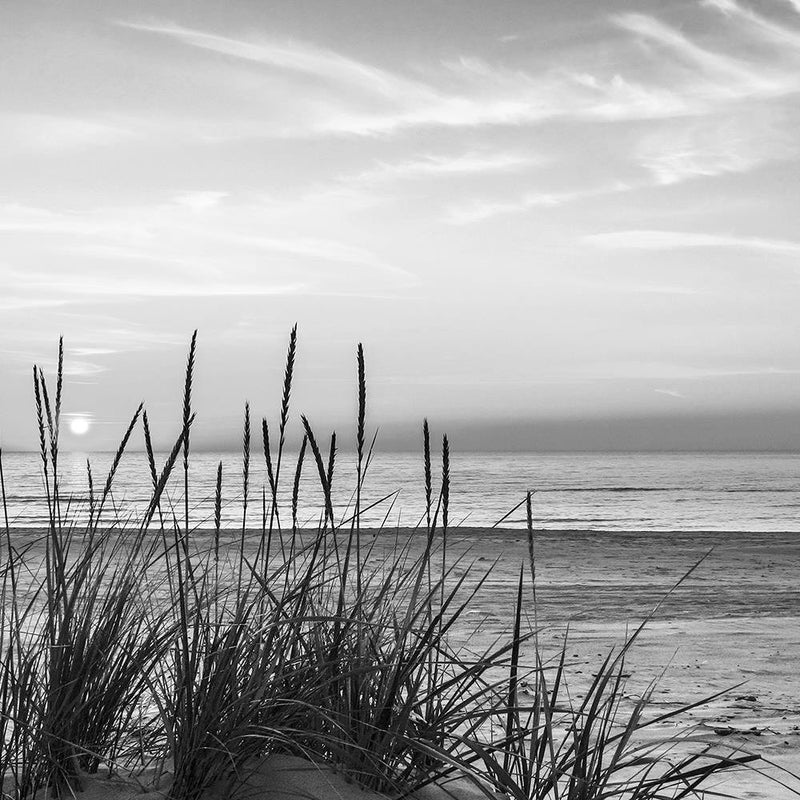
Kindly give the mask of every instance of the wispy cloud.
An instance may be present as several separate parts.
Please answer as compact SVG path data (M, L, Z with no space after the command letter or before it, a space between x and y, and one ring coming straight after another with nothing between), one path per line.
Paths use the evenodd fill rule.
M728 38L715 40L716 48L704 47L692 38L652 16L636 13L618 15L613 19L619 27L660 49L669 58L660 64L663 71L660 81L668 81L673 91L679 93L685 104L685 112L691 114L707 114L738 101L757 98L778 98L800 92L800 72L794 32L764 18L746 11L730 0L712 0L705 5L729 15L733 12L757 24L760 34L768 32L779 46L770 53L755 53L745 40L732 49ZM747 37L753 32L754 25L744 32Z
M578 195L572 192L552 193L545 193L529 192L509 201L486 200L476 199L463 203L452 205L445 214L444 221L452 225L464 225L484 221L497 216L521 213L534 208L545 208L558 206L575 199Z
M153 323L139 323L132 319L123 319L97 310L100 306L82 306L80 312L71 312L69 304L65 303L63 307L53 312L46 320L48 324L41 327L8 327L3 332L3 339L6 344L2 354L25 365L26 370L32 362L53 370L57 365L54 347L58 334L64 336L66 362L78 364L90 363L100 371L105 367L95 362L103 357L129 353L149 352L186 346L189 333L178 334Z
M490 173L518 171L545 163L545 158L515 153L491 153L470 152L457 155L447 155L431 154L396 162L379 162L376 166L350 177L342 179L347 183L376 183L396 179L401 180L410 179L478 175Z
M292 105L293 113L303 115L300 123L271 124L271 134L299 136L330 134L384 135L410 128L433 127L458 128L529 125L560 117L646 119L689 113L695 110L674 87L640 85L619 75L603 77L589 73L578 64L535 73L517 65L513 68L470 56L415 67L415 73L424 75L424 79L413 79L394 71L369 64L314 44L291 41L278 42L255 34L236 39L172 24L128 23L121 23L140 32L161 35L190 46L278 70L288 76L307 76L328 90L321 94L304 86L302 111ZM639 16L622 22L635 30L648 29L647 18ZM251 117L237 127L238 135L254 126ZM654 22L652 27L663 37L667 29ZM268 134L268 126L261 125L261 134Z
M13 370L16 375L29 374L31 365L35 364L40 367L46 372L54 372L57 368L57 359L47 352L33 346L26 340L21 348L6 346L3 351L3 356L10 362L16 365ZM63 365L63 373L67 378L96 376L106 371L106 366L81 358L76 358L68 352ZM50 337L46 345L51 346L54 338Z
M646 154L642 156L642 165L653 174L657 182L662 185L670 185L679 183L685 180L701 177L710 177L724 174L745 172L761 164L766 160L743 153L732 146L722 150L701 150L690 148L684 150L672 149L666 152Z
M564 115L580 118L620 121L631 120L655 120L682 117L699 113L703 109L689 93L669 85L665 86L635 82L619 74L606 78L587 72L575 72L570 75L572 86L565 87L566 97L574 96L576 88L581 92L573 101L571 108L564 108Z
M594 196L624 192L636 188L629 184L619 182L609 186L596 187L590 189L548 193L544 192L528 192L510 201L473 199L464 203L454 204L447 210L444 221L453 225L464 225L483 221L497 216L522 213L534 208L551 208Z
M656 393L664 395L678 399L686 399L686 395L677 390L673 389L661 389L657 388L653 390Z
M270 296L353 291L385 291L415 282L414 276L359 243L311 234L318 221L303 214L302 205L292 211L251 200L221 203L227 192L201 192L152 206L99 208L59 212L16 204L0 205L0 233L13 237L13 250L26 253L27 265L0 267L3 280L18 289L19 299L8 301L15 308L29 296L84 301L94 296L162 297L188 296ZM60 269L54 274L33 265L51 259L53 251L59 254ZM264 229L283 230L283 235L264 235ZM301 226L310 233L300 234Z
M71 359L68 359L63 367L65 376L85 377L97 375L107 371L107 367L90 361Z
M309 287L302 283L289 283L283 284L261 280L245 279L232 280L224 279L214 280L197 272L193 280L171 275L163 275L158 278L151 275L116 275L113 280L107 280L101 271L74 269L67 272L63 279L55 279L48 273L26 273L12 276L16 285L33 291L50 292L70 296L79 302L94 297L114 297L125 298L148 297L192 297L275 296L301 294Z
M642 166L652 174L658 184L671 185L695 178L746 172L769 162L796 157L798 150L796 142L782 124L783 120L776 121L770 113L763 111L759 119L745 119L740 116L685 122L680 125L672 125L645 135L637 146L635 157Z
M260 37L249 40L231 38L174 24L151 24L131 22L119 22L123 26L142 31L167 36L190 46L281 69L311 76L323 82L386 98L429 98L432 94L430 88L422 84L321 47L295 41L279 42Z
M638 36L655 43L671 52L681 60L694 68L698 68L707 74L716 75L735 82L741 92L751 92L770 88L771 84L759 76L757 72L737 59L702 47L677 30L663 23L655 17L636 13L618 15L615 19L620 27Z
M592 246L608 249L666 250L673 249L704 248L732 248L793 255L800 254L800 242L753 237L745 237L722 234L713 234L675 231L643 230L629 230L623 231L590 235L583 240Z
M34 296L21 296L13 294L9 294L0 298L0 311L9 312L24 311L39 308L57 308L66 305L68 301L64 299L50 297Z
M743 6L734 0L704 0L704 5L715 8L725 14L744 22L750 29L760 34L768 40L778 44L788 45L794 48L800 47L800 30L779 23L756 12L752 8ZM793 0L792 4L796 10L800 9L800 3Z
M130 127L122 123L105 121L101 118L89 117L62 116L42 113L5 113L0 116L0 139L7 148L53 154L80 149L115 146L122 142L134 139L137 135Z
M494 124L515 124L549 117L556 111L551 98L545 103L544 94L552 95L552 89L517 72L509 86L507 73L500 69L475 68L477 61L465 59L455 65L447 65L444 73L431 74L431 81L418 80L354 59L318 45L295 41L275 41L262 36L239 38L226 37L169 23L154 24L123 22L124 26L144 32L166 36L184 44L292 73L311 77L332 91L321 98L312 96L311 101L319 107L305 128L305 133L346 133L364 135L384 134L403 128L432 125L454 127ZM459 85L438 89L434 82L452 82L453 77ZM293 135L301 135L302 131L296 128Z
M13 233L27 233L60 234L79 237L84 236L90 237L99 235L127 239L147 239L151 235L143 221L135 216L120 215L117 219L111 219L108 215L71 211L58 211L15 203L0 204L0 232Z
M589 48L571 53L569 61L547 69L535 68L518 53L512 66L467 54L445 60L388 67L374 65L315 43L272 37L251 30L236 38L168 22L123 22L119 24L143 34L157 35L204 52L222 55L262 70L266 93L277 92L269 114L262 119L249 99L247 112L233 126L226 121L200 120L185 132L213 141L250 136L308 137L328 134L380 136L422 127L473 128L488 126L530 126L558 118L631 120L664 119L707 114L728 103L752 97L778 97L800 90L796 59L784 58L796 34L790 29L742 8L732 0L711 0L711 11L742 18L763 36L770 36L780 45L779 52L749 60L740 54L747 50L721 47L718 36L709 46L652 16L640 13L617 14L609 17L609 37L614 28L628 34L628 41L614 41L621 58L612 64ZM634 46L637 41L648 43L646 51Z
M347 264L357 264L408 277L410 273L400 268L382 261L372 252L364 248L333 240L303 236L279 238L252 234L243 234L232 232L209 232L208 237L226 245L232 245L283 254L306 257L317 260Z
M116 349L105 347L94 347L88 346L86 347L74 347L68 348L68 355L73 355L79 358L91 357L101 355L113 355L120 351Z
M189 191L178 194L174 199L175 203L197 212L201 212L218 206L225 198L229 196L227 192L208 190L201 191Z

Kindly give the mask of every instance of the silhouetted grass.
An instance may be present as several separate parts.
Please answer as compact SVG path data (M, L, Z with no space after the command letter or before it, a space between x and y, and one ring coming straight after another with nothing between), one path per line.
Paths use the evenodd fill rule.
M41 538L18 548L7 515L5 478L0 450L0 482L4 512L0 676L0 773L5 797L23 800L45 790L55 797L73 796L96 771L155 769L155 783L173 800L197 800L213 787L234 786L266 755L285 752L336 765L364 786L401 796L456 775L466 776L489 797L494 793L516 800L686 797L719 772L750 759L698 751L676 761L663 755L672 741L639 743L637 732L693 706L645 722L648 693L623 714L623 661L639 631L602 662L582 702L574 705L565 693L565 650L555 664L545 664L538 643L534 536L530 494L526 497L532 603L526 603L524 567L520 568L513 622L507 637L475 655L451 645L451 637L489 573L448 557L450 446L443 436L441 490L434 498L429 425L422 426L426 511L416 536L423 548L415 558L409 541L382 558L361 537L362 491L372 454L366 431L366 370L362 346L357 350L356 483L352 513L338 514L333 502L337 446L334 432L325 455L309 420L302 416L302 445L291 477L291 526L280 520L279 499L297 340L296 327L291 332L279 412L277 448L273 449L268 420L261 421L268 484L262 495L260 534L253 543L248 522L251 446L250 405L245 406L242 448L241 534L229 542L220 522L225 489L222 464L217 468L212 535L206 541L190 527L192 395L197 337L192 335L183 390L182 426L159 472L146 413L140 405L124 434L98 498L88 462L89 512L62 496L58 473L59 421L62 400L63 347L60 342L54 405L43 372L34 367L34 403L49 523ZM117 469L140 422L153 494L141 519L106 518ZM308 449L323 497L318 528L301 530L297 518L301 477ZM164 491L174 471L183 471L183 515L169 503ZM523 665L522 646L533 642L536 663ZM521 701L521 681L533 687L531 700ZM525 631L526 608L533 608L534 628Z

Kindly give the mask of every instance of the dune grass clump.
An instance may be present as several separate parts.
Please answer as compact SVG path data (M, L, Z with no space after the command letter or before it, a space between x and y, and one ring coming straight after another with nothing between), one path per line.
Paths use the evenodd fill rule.
M534 538L530 493L527 497L531 601L526 600L525 564L521 566L512 627L505 639L476 654L451 642L490 571L448 556L450 468L447 436L442 439L441 490L434 496L430 429L422 426L426 512L412 539L378 554L379 535L362 537L362 493L374 450L366 431L366 371L362 346L357 351L356 486L347 509L333 506L337 446L334 432L325 453L308 418L302 417L302 442L296 462L287 466L285 450L297 340L295 327L290 338L277 430L263 418L261 430L268 485L262 488L261 519L250 523L252 436L249 404L245 408L242 442L241 529L222 529L221 514L226 486L222 463L218 464L213 519L201 530L190 521L190 464L196 336L192 337L184 384L182 426L163 464L158 464L144 407L135 409L99 494L87 462L88 501L63 496L58 465L63 363L61 344L53 403L44 372L34 368L34 396L48 523L46 530L25 537L9 523L1 450L0 479L4 514L0 660L0 775L4 798L70 797L81 791L96 772L135 775L173 800L199 800L213 791L233 792L267 756L286 753L338 768L360 785L397 798L456 777L470 781L487 796L516 800L691 797L718 772L743 764L750 758L702 751L674 759L668 751L672 741L638 743L637 733L666 717L646 718L647 693L627 711L622 708L624 656L638 633L600 664L586 697L576 705L565 691L565 649L554 663L546 661L539 646L536 615ZM153 490L142 515L123 519L112 508L116 471L140 426ZM323 494L317 527L298 526L299 492L304 469L315 474ZM183 482L182 505L174 506L166 489L171 480ZM278 500L287 472L291 477L290 514ZM533 647L533 663L525 663L523 652Z

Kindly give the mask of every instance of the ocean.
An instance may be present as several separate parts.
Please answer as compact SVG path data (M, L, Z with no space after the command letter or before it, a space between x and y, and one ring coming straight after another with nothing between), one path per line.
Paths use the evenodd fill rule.
M513 528L525 526L524 504L508 515L529 489L533 491L534 524L538 529L624 532L661 531L721 531L800 532L800 453L451 453L450 524L477 527L500 525ZM369 467L362 500L364 525L416 526L425 511L423 468L420 454L377 453ZM217 463L223 461L223 526L242 526L242 457L240 453L197 453L190 455L190 523L197 527L212 527ZM39 456L34 453L3 453L8 519L12 526L41 526L47 523L47 508ZM133 520L146 508L152 483L144 454L131 452L122 459L106 509ZM96 494L101 491L112 459L112 453L61 453L61 495L71 499L73 512L81 514L88 504L87 458L91 461ZM315 525L323 505L315 465L307 452L302 475L298 518L300 525ZM356 462L351 454L338 455L334 480L336 521L345 520L351 514ZM246 525L260 527L267 478L263 456L254 450L251 461ZM297 456L289 453L283 463L278 509L283 524L291 519L290 503ZM182 519L182 470L169 483L168 498ZM434 463L434 494L439 492L441 466ZM158 454L159 470L167 454Z

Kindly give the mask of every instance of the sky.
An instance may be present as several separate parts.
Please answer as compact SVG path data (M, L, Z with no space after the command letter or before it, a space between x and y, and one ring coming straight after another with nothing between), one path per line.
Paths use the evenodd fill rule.
M114 446L137 404L144 399L158 443L167 444L178 431L183 369L191 333L198 328L195 444L218 449L236 442L246 399L255 417L276 420L286 342L295 321L299 334L294 406L320 428L353 437L357 343L363 341L367 363L370 426L380 426L387 447L415 447L423 416L439 431L451 428L461 448L800 449L800 138L800 1L442 0L237 0L233 2L36 2L0 4L0 445L10 450L35 446L31 365L54 375L58 336L65 338L65 447L88 449Z

